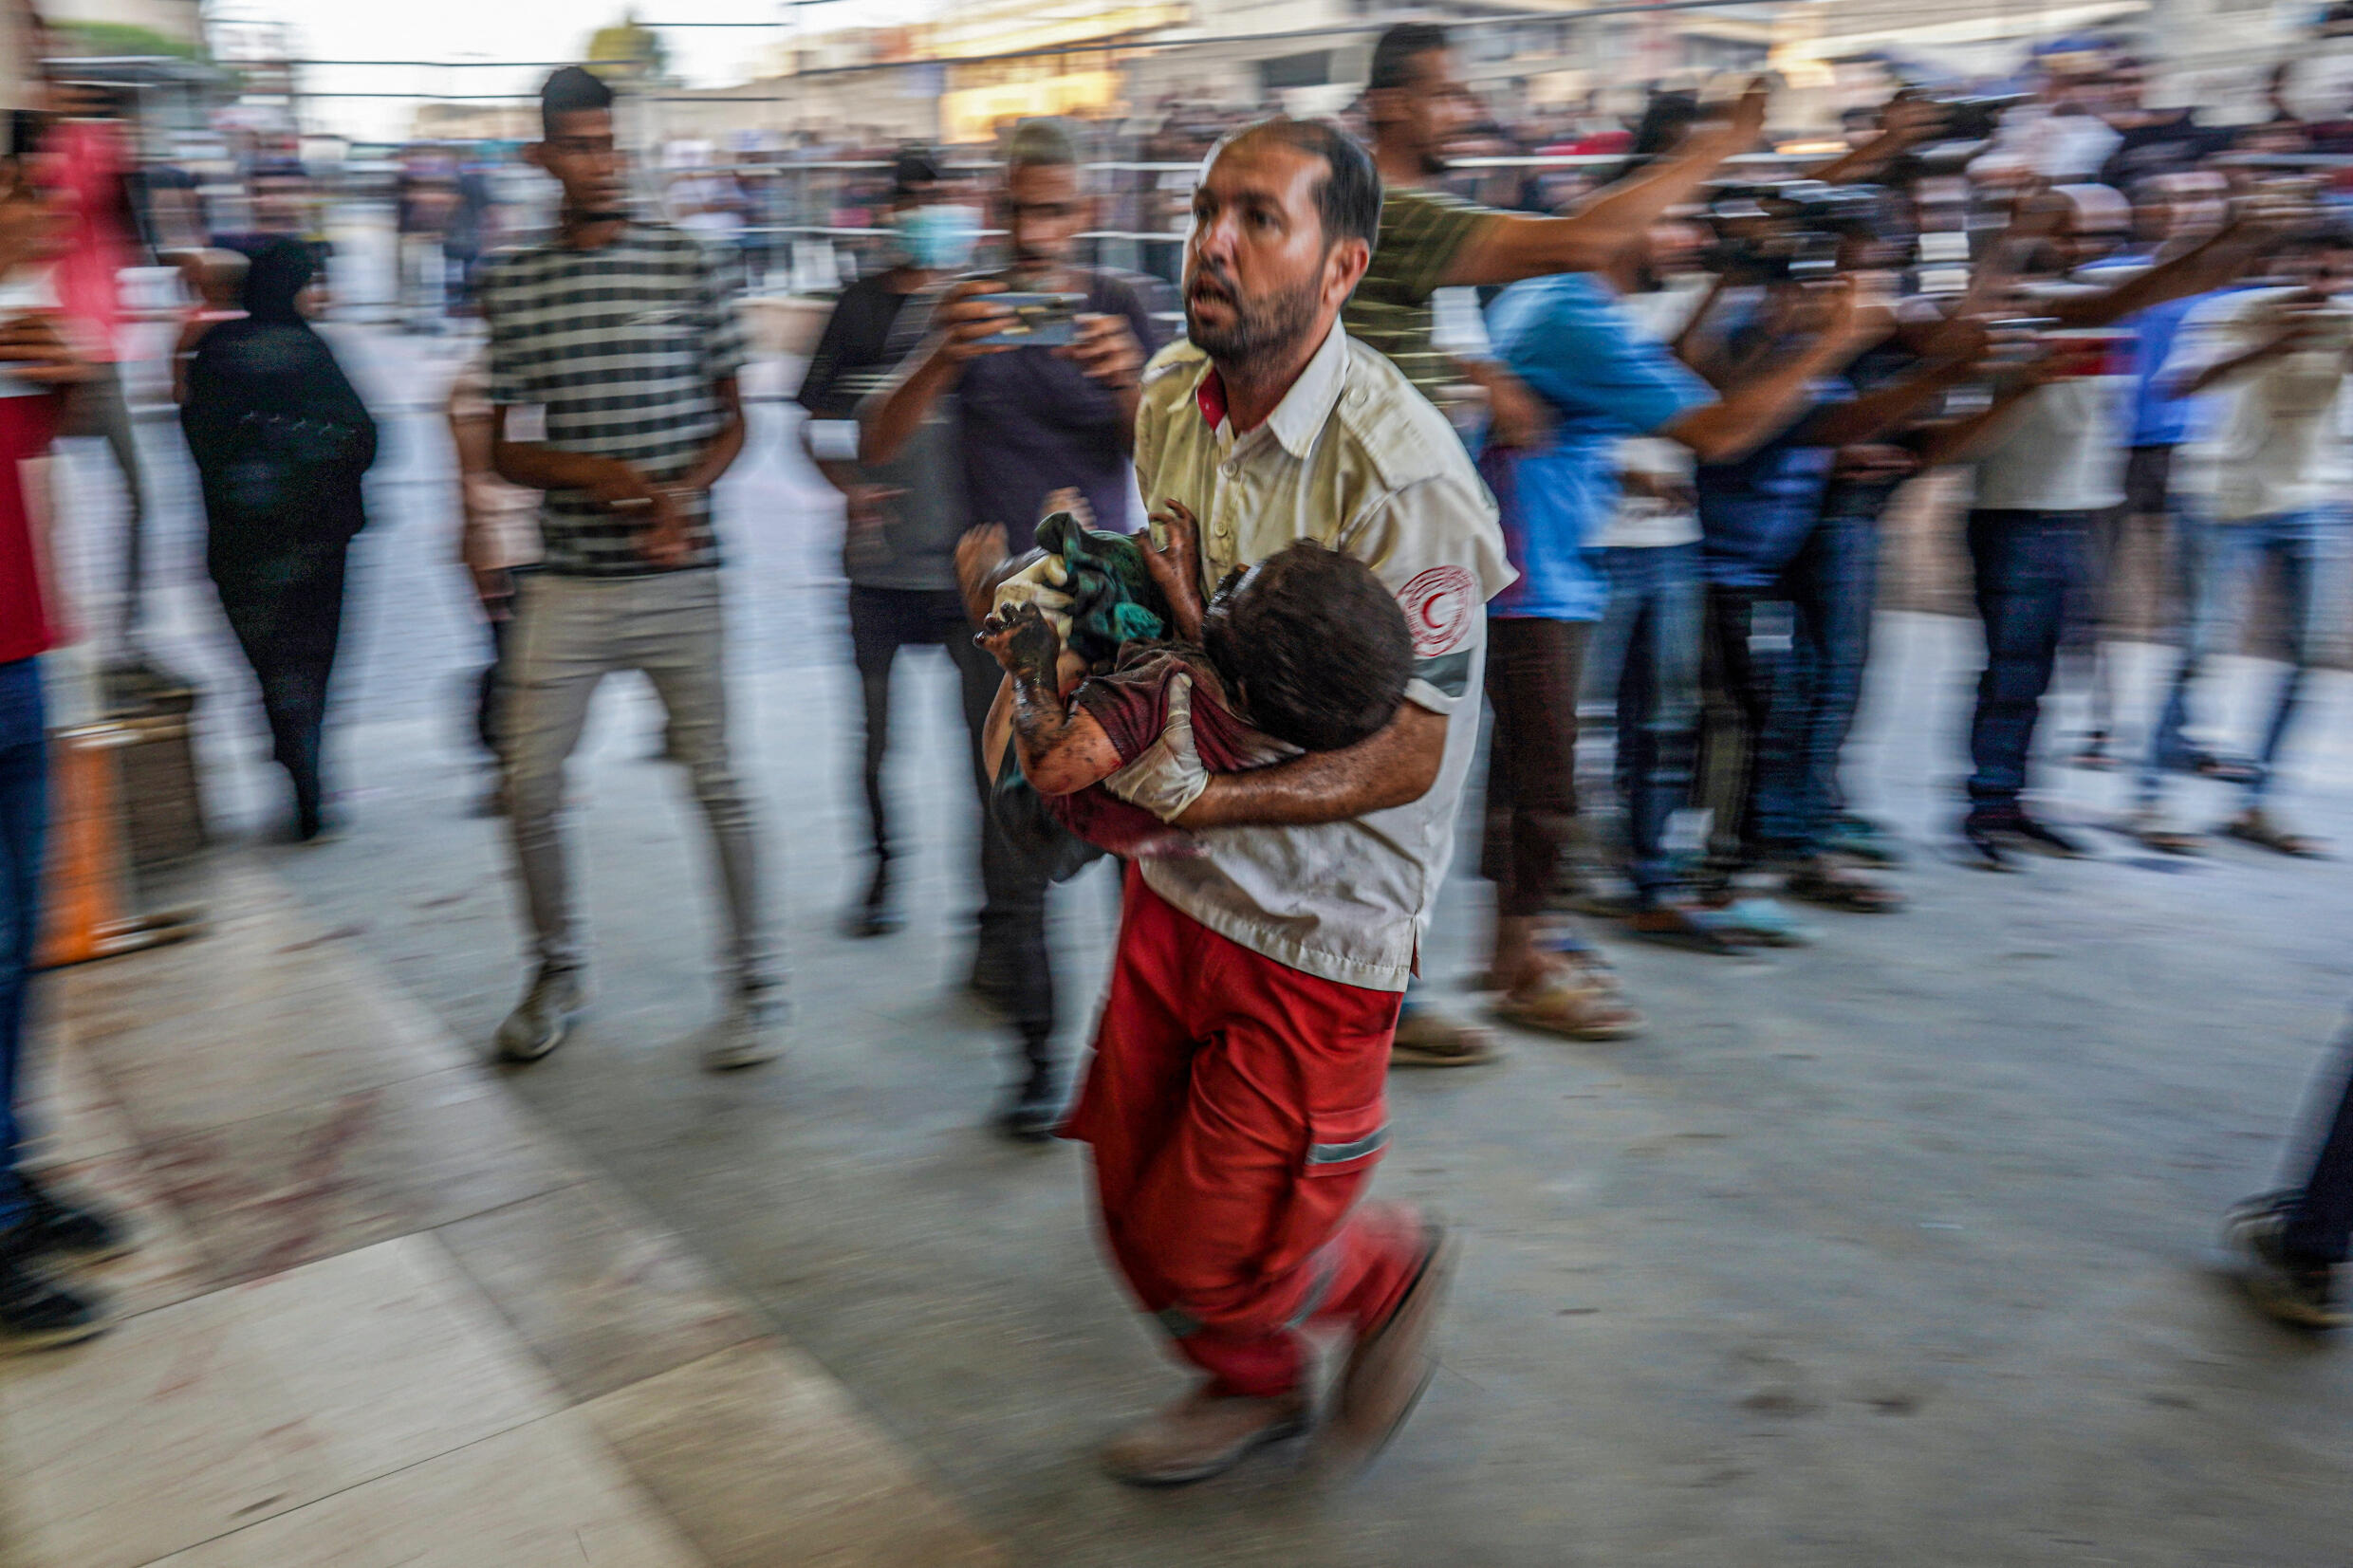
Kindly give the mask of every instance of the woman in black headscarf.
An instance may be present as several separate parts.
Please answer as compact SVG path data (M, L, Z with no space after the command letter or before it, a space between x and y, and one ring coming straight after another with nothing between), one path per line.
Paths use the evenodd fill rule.
M255 236L239 244L250 261L242 288L243 317L206 331L188 367L181 423L199 475L208 522L207 563L228 619L258 680L278 760L293 782L298 839L312 839L322 829L321 746L327 687L340 630L347 545L364 523L361 478L375 457L376 425L325 344L296 308L316 267L308 249L291 237Z

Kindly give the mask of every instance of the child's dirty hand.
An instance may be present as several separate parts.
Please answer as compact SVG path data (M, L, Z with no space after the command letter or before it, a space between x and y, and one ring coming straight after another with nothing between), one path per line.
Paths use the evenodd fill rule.
M975 641L996 657L1002 668L1018 679L1038 681L1052 688L1062 642L1056 631L1035 603L1025 602L1005 613L991 615Z
M1176 639L1188 642L1199 641L1203 613L1201 583L1202 571L1197 520L1184 504L1169 497L1150 516L1151 528L1145 543L1146 569L1169 603Z

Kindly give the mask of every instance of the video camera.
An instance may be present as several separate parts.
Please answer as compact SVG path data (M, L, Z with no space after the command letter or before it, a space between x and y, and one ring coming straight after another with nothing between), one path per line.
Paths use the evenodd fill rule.
M1704 213L1716 237L1704 255L1707 267L1740 282L1824 281L1836 273L1842 238L1852 233L1884 233L1898 222L1893 194L1879 185L1832 185L1814 180L1799 179L1774 183L1720 187Z
M1993 136L2004 114L2010 109L2032 101L2032 94L1967 94L1941 96L1932 92L1915 94L1920 100L1937 104L1944 110L1943 140L1980 142Z

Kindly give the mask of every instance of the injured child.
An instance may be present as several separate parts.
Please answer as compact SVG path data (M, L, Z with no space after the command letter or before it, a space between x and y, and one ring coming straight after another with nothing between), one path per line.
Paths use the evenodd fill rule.
M1002 583L979 641L1010 675L985 733L1000 822L1017 844L1026 837L1009 821L1008 795L1026 784L1063 825L1084 841L1128 858L1189 854L1191 838L1171 824L1198 796L1210 774L1243 771L1307 752L1344 750L1386 728L1402 701L1414 655L1409 629L1394 596L1362 563L1305 540L1224 581L1201 615L1197 641L1179 640L1167 600L1153 581L1140 540L1087 528L1059 512L1038 526L1039 560ZM1173 770L1159 764L1191 753L1199 766ZM1197 559L1182 567L1199 581Z

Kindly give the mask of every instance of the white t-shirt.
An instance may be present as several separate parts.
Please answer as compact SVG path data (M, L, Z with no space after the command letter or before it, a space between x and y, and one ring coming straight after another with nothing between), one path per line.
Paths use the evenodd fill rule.
M1991 145L1973 161L1972 173L1980 176L1998 168L2017 168L2060 184L2094 179L2123 138L2099 116L2088 113L2055 114L2042 104L2021 104L2005 113Z
M1621 494L1611 518L1591 542L1595 547L1659 547L1694 544L1703 539L1695 505L1677 503L1651 495ZM1667 288L1621 296L1619 303L1641 334L1663 344L1680 336L1708 294L1709 280L1703 276L1679 281ZM1643 475L1689 496L1695 489L1695 454L1682 443L1659 436L1633 436L1620 441L1616 465L1621 473Z
M2049 382L2024 397L2003 419L1991 446L1977 458L1974 507L2056 511L2098 511L2122 504L2132 422L2134 377L2123 372L2122 356L2111 356L2120 373L2080 376ZM2045 299L2101 292L2100 286L2068 283L2038 285L2030 293Z
M2171 486L2198 515L2224 523L2307 509L2335 501L2342 487L2345 450L2341 418L2348 349L2353 347L2353 306L2333 303L2309 346L2272 358L2208 386L2208 414L2200 435L2178 450ZM2225 294L2195 308L2181 323L2162 373L2169 380L2192 378L2207 367L2247 353L2276 333L2284 306L2304 292L2300 288L2270 287Z
M1388 359L1335 327L1264 425L1236 435L1214 390L1203 399L1212 366L1200 349L1182 341L1160 351L1144 372L1133 463L1147 506L1176 498L1199 519L1205 594L1234 566L1255 563L1304 538L1357 557L1397 595L1413 634L1415 659L1406 700L1449 719L1438 781L1418 801L1357 819L1305 827L1230 827L1195 832L1198 855L1139 861L1144 882L1181 913L1249 950L1311 975L1364 988L1402 992L1453 854L1454 821L1477 744L1488 600L1513 581L1493 501L1446 420ZM1120 781L1149 795L1149 781Z

